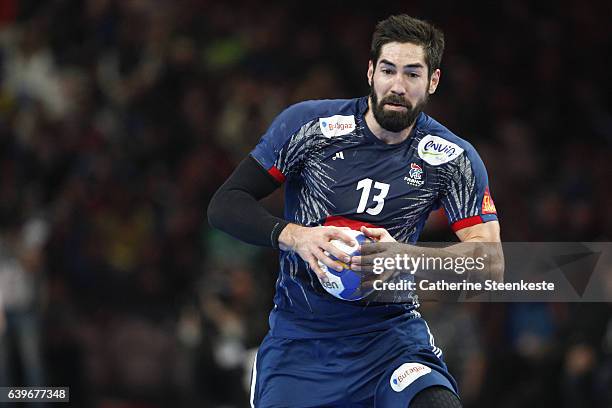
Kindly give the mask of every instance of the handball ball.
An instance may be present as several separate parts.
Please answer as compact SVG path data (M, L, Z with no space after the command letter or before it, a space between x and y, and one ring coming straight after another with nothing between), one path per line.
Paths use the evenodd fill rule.
M353 301L359 300L365 297L368 293L363 292L361 286L361 280L362 274L358 271L351 270L350 266L341 261L326 251L325 254L344 267L341 271L328 268L326 265L319 261L319 265L328 278L328 282L320 281L324 289L333 296L342 300ZM331 240L332 244L350 256L356 256L360 255L359 247L362 243L374 242L359 231L351 230L342 231L353 238L357 243L351 246L340 240Z

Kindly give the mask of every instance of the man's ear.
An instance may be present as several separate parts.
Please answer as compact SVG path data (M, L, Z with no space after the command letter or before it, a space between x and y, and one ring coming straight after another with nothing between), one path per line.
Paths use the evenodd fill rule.
M368 83L371 88L372 85L372 80L374 72L374 66L372 60L369 60L367 74Z
M440 79L441 73L440 69L436 69L431 76L429 83L429 87L428 92L430 94L436 93L435 92L438 86Z

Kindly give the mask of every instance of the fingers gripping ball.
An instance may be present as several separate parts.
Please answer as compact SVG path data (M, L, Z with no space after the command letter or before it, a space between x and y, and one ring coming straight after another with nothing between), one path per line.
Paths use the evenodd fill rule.
M342 265L343 269L339 271L328 268L326 265L319 261L319 265L328 278L328 282L324 282L320 281L324 289L329 293L335 297L343 300L352 301L360 300L369 294L362 291L361 283L362 273L351 270L349 265L341 261L326 251L325 254L335 261ZM356 256L360 255L359 248L361 244L373 241L360 232L353 230L346 230L345 233L355 239L358 242L352 246L348 245L340 240L332 240L331 243L339 249L351 256Z

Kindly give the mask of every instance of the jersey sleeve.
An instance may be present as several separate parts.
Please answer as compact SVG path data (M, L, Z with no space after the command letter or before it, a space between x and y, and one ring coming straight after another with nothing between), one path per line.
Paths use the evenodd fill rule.
M309 131L312 126L319 126L316 114L309 108L307 103L303 102L289 107L277 116L250 154L277 182L282 183L289 177L298 172L307 154L309 145L307 135L312 134Z
M497 220L497 212L488 185L488 178L485 166L475 149L470 146L464 153L448 164L441 171L443 190L441 202L453 231L455 231L478 224Z

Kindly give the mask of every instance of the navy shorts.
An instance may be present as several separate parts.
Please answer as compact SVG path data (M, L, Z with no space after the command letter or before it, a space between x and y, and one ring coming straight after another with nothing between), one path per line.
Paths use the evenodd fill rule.
M260 346L254 366L251 384L251 405L258 408L354 407L405 408L420 390L435 385L443 386L457 394L456 382L448 372L440 351L434 344L433 338L425 321L420 318L413 318L387 330L351 336L320 339L290 339L274 337L268 334Z

